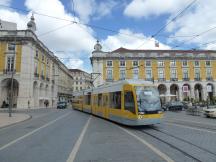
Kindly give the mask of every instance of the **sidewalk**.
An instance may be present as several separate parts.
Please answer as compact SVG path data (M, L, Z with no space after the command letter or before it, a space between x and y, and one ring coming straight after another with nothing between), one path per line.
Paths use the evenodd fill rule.
M8 113L0 113L0 128L13 124L29 119L31 116L27 114L17 113L12 113L12 118L11 116L10 118Z

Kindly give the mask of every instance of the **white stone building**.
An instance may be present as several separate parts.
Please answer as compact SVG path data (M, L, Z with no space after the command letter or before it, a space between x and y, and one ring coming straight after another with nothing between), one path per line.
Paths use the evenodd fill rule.
M73 78L69 72L66 66L59 60L54 55L38 38L35 34L36 26L34 20L33 15L27 25L27 30L8 30L4 28L4 30L0 30L0 107L5 107L4 102L7 108L7 104L12 100L14 108L24 108L49 107L55 107L58 100L69 100L72 93L72 88ZM11 94L11 84L13 81L13 89ZM12 73L14 78L12 82L12 80Z
M74 80L73 85L73 91L77 91L90 88L91 86L92 88L91 78L91 74L88 73L79 69L70 69L70 72L73 77Z

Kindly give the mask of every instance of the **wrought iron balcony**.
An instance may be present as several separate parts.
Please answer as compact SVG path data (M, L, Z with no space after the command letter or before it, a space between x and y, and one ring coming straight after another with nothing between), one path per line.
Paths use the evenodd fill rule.
M163 78L158 78L158 81L161 82L165 81L167 79Z
M187 78L183 78L183 81L189 81L191 79Z
M194 78L195 81L200 81L202 79L199 77Z
M113 79L111 78L107 78L106 81L109 82L113 82Z
M206 77L206 80L209 81L213 81L213 78L211 77Z
M14 75L16 72L16 70L14 69L4 69L3 72L3 74L8 74L9 75L13 73Z
M178 78L170 78L171 81L178 81Z
M149 81L153 81L153 78L147 78L144 80Z
M127 78L123 77L118 80L125 80Z

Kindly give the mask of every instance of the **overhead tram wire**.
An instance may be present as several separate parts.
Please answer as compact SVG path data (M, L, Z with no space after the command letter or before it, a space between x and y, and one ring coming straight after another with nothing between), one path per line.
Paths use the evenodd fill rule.
M210 45L210 44L215 45L216 44L216 40L213 40L205 43L201 43L197 45L199 46L203 46ZM195 50L200 49L202 48L196 47L194 48L190 48L190 50Z
M181 43L177 45L173 48L171 49L174 49L180 47L186 43L187 43L198 37L200 37L200 36L205 34L215 29L216 29L216 25L215 27L213 27L204 31L197 34L191 38L187 40L186 40Z
M77 24L83 25L87 27L91 27L97 29L110 32L112 33L116 33L127 36L135 38L142 40L143 40L143 37L135 36L132 34L123 33L116 30L109 29L104 27L99 26L86 23L82 23L77 21L73 21L71 20L58 17L45 14L44 14L34 11L34 14L47 17L63 21L67 21L72 23ZM16 10L24 12L32 12L29 10L24 10L19 8L7 6L5 5L1 5L0 3L0 6L13 9Z
M69 25L75 24L73 22L68 24L67 24L54 29L46 32L38 35L38 37L42 37L43 36L51 33L66 27L71 26Z
M156 37L159 33L165 29L170 23L174 21L180 16L194 4L197 0L194 0L186 6L183 10L179 11L177 15L174 17L168 22L163 26L154 34L153 33L152 37Z
M162 31L172 22L174 21L188 9L198 0L194 0L186 6L183 10L179 11L177 15L174 17L168 22L163 26L154 34L153 33L152 38L154 38ZM143 43L136 48L138 48L142 47L145 43L146 42ZM153 39L152 41L154 41Z

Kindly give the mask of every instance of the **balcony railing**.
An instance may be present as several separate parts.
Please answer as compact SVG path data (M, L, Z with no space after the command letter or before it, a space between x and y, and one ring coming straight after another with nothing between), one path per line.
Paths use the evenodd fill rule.
M170 78L171 81L178 81L178 78Z
M123 77L121 78L118 79L120 80L125 80L127 78Z
M187 78L183 78L183 81L189 81L191 79Z
M211 77L206 77L206 80L209 81L213 81L213 78Z
M107 78L106 81L108 82L112 82L114 80L111 78Z
M16 70L14 69L4 69L3 72L3 74L8 74L9 75L13 73L14 75L16 72Z
M44 75L41 75L41 79L44 80L45 79Z
M146 78L146 81L153 81L153 78Z
M202 79L199 77L193 79L196 81L200 81Z
M158 81L161 82L165 81L165 78L158 78Z
M38 73L34 73L34 77L37 78L39 78L39 74Z

